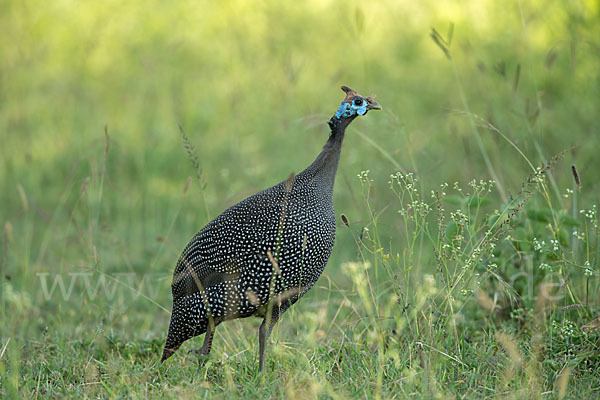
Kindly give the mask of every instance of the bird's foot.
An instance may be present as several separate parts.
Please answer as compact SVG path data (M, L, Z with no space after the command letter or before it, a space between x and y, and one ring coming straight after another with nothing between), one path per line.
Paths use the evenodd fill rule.
M188 354L196 354L199 368L200 368L205 364L209 357L209 355L202 349L193 349L188 352Z

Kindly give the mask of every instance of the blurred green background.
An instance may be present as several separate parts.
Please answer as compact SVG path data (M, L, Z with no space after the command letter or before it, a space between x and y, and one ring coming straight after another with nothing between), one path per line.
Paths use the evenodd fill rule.
M356 233L369 221L356 174L367 169L376 183L374 198L384 218L396 216L386 181L399 168L416 173L425 191L446 182L497 179L497 208L525 182L532 170L513 144L536 166L574 145L552 172L550 182L559 202L565 189L573 187L570 165L577 164L585 190L581 201L597 202L599 189L600 35L600 4L596 1L308 1L304 2L262 1L101 2L60 0L48 2L21 0L0 3L0 222L3 228L0 264L2 296L2 336L25 342L50 332L74 340L100 329L132 339L142 337L162 340L166 332L170 306L170 278L177 256L194 233L228 206L305 168L315 157L329 134L326 123L344 97L339 85L347 85L365 95L375 94L383 109L355 121L346 135L335 193L336 213L345 213ZM91 270L108 274L128 272L150 275L160 287L152 300L123 296L107 301L81 296L80 301L44 300L38 273L58 274ZM351 282L341 275L340 264L356 258L357 249L347 229L340 227L334 252L321 284L343 287ZM182 143L179 125L195 147L202 173L203 190ZM448 56L431 37L432 27L445 39ZM480 126L491 123L506 136ZM323 295L315 289L308 296L312 299ZM296 306L311 309L309 300ZM74 291L85 290L78 281Z

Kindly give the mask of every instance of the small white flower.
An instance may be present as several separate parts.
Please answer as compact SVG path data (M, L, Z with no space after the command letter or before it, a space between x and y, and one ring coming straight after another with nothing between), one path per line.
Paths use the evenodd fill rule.
M542 270L547 271L552 270L552 267L546 263L541 263L539 267Z
M534 237L533 240L533 246L535 251L541 251L545 245L545 241L542 240L541 242L537 240L538 239Z
M585 232L579 232L576 230L574 230L573 235L580 240L585 240Z
M561 333L566 337L570 337L575 335L575 330L576 330L575 326L571 321L567 320L565 320L562 327L560 329Z

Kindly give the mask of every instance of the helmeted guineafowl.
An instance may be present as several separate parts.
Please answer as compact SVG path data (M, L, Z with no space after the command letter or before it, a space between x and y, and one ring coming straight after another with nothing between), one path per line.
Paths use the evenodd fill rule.
M226 320L256 316L264 318L259 330L259 371L263 366L265 343L274 325L285 311L313 286L323 271L334 245L335 233L335 217L333 203L333 188L345 130L356 117L382 108L372 97L364 97L348 87L342 86L346 96L329 123L331 133L327 142L313 163L301 173L250 197L229 208L199 231L185 248L176 265L172 285L173 307L168 334L161 361L170 357L184 341L206 332L202 348L195 351L201 355L209 355L216 326Z

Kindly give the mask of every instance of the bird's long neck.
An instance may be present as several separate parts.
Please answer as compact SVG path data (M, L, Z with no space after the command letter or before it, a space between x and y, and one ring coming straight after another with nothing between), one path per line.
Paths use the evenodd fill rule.
M331 133L328 140L320 153L310 166L302 173L311 175L315 178L320 180L322 184L333 192L333 189L343 141L346 128L352 122L353 118L338 119L334 116L329 122Z

